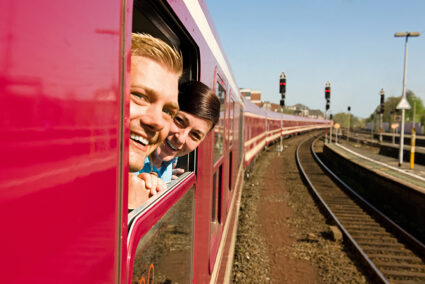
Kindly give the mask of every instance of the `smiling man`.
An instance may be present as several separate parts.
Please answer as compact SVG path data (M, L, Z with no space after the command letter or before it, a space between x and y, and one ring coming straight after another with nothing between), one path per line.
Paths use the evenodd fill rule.
M132 41L131 67L130 78L130 131L129 154L129 168L130 172L136 172L142 169L146 158L158 147L167 136L170 128L170 124L179 109L178 102L178 81L182 73L182 56L175 48L171 48L168 44L158 39L146 34L132 34ZM136 208L145 202L149 197L149 192L146 188L145 181L141 179L134 174L129 174L129 209Z

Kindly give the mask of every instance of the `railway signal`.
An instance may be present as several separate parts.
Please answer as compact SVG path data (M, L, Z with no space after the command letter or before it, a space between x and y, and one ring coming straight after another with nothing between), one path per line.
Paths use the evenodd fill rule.
M328 80L325 84L325 91L326 107L326 111L328 111L330 107L330 99L331 89L331 85L329 81Z
M283 71L280 75L279 86L279 91L281 95L280 106L282 107L282 111L285 105L286 87L286 75Z
M330 99L331 83L328 81L326 81L325 84L325 98L326 102L325 109L325 120L328 116L328 111L330 107ZM325 130L325 141L327 141L327 127ZM331 136L330 139L331 141Z

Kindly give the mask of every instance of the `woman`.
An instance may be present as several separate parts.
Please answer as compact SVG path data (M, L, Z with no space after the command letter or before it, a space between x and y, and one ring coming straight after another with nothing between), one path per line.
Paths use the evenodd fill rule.
M204 84L198 81L190 81L180 85L178 99L180 109L171 123L169 134L162 144L145 161L144 168L138 173L153 173L166 182L172 180L172 172L173 166L176 162L178 157L186 155L198 147L219 120L220 110L220 102L215 93L208 87Z

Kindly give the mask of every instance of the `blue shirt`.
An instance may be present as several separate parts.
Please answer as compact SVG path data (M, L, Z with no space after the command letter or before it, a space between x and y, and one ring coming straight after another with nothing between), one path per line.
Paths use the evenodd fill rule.
M157 173L159 178L161 178L164 182L168 182L171 181L172 177L172 172L173 164L177 162L177 158L175 158L167 162L162 162L160 168L156 168L155 166L151 164L149 157L146 157L144 163L144 167L138 173L138 174L143 173L149 173L153 171L153 172Z

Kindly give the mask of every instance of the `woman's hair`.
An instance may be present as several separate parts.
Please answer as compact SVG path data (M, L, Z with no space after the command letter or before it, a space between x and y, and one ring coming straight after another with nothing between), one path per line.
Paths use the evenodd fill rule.
M131 54L133 56L140 56L149 58L165 66L171 71L175 73L180 77L183 69L183 65L182 54L174 47L169 46L168 44L163 41L148 34L132 33Z
M183 111L201 118L206 120L212 122L211 130L219 120L220 112L220 102L218 98L214 92L207 86L201 82L197 81L190 81L184 83L179 86L179 90L178 101L180 107L180 111Z

